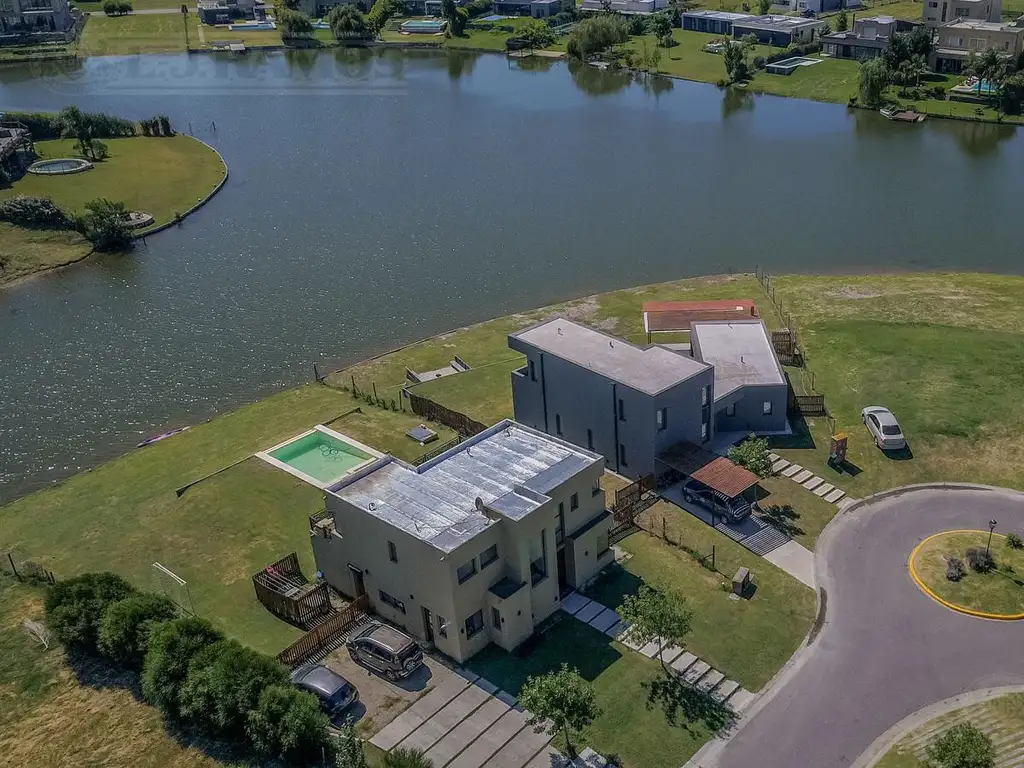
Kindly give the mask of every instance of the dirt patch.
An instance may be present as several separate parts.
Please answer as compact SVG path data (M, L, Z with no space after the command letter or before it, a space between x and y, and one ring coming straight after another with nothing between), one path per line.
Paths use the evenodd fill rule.
M360 698L359 703L343 716L355 719L357 728L362 735L368 736L377 732L440 682L455 673L432 659L426 657L424 666L406 680L392 682L372 672L353 661L347 650L343 647L331 653L322 663L341 675L357 687Z

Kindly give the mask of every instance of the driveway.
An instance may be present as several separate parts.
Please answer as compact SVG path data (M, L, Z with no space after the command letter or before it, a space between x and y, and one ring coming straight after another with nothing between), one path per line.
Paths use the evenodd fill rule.
M928 535L951 528L986 528L990 517L999 521L997 531L1024 531L1024 496L1012 492L976 489L918 490L882 499L838 516L819 539L816 555L817 581L825 593L825 624L778 692L764 697L728 743L715 742L693 761L704 768L794 768L848 768L876 738L904 717L937 701L980 688L1024 683L1024 623L981 620L950 611L920 592L909 576L906 562L913 547Z

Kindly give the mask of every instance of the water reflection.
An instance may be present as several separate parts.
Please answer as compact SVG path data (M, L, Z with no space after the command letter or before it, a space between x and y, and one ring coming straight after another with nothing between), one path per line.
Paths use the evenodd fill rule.
M733 87L723 88L722 113L723 120L741 111L753 111L755 102L754 95L745 89Z
M509 69L527 72L549 72L559 60L551 57L535 55L530 56L518 57L508 59Z
M982 156L996 151L1001 143L1014 136L1017 129L1011 125L968 121L932 120L932 130L942 134L952 136L959 147L968 154L974 156Z
M463 76L468 76L472 73L480 54L458 51L450 51L448 55L448 71L449 77L453 80L457 80Z
M602 96L614 94L624 90L634 82L634 75L631 71L620 69L602 69L571 59L568 64L568 68L574 83L581 90L589 95Z

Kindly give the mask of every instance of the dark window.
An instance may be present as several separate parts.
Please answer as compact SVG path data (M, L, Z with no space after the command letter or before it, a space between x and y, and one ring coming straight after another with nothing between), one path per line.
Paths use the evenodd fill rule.
M725 415L729 417L734 417L736 414L736 403L733 403L725 408Z
M498 559L497 543L482 552L479 557L481 570Z
M881 430L883 435L897 435L901 434L900 428L896 425L882 425Z
M592 496L595 496L599 494L603 491L601 484L601 479L600 477L595 480L594 485L592 489Z
M624 445L620 443L619 450L619 462L621 466L628 466L626 458L626 450Z
M588 428L587 433L587 445L589 450L594 450L593 435L592 430Z
M609 550L609 537L607 532L597 534L596 542L598 551L597 554L598 557Z
M555 421L556 419L556 434L561 435L562 433L561 419L560 414L556 414Z
M546 538L546 530L542 529L540 533L539 539L533 539L530 543L530 552L531 558L530 567L532 584L536 585L547 577Z
M702 442L707 442L709 435L708 424L704 422L701 426L701 438Z
M706 385L701 388L702 398L702 405L707 405L709 400L709 387Z
M483 630L484 626L482 610L475 613L465 620L465 626L467 637L471 637Z
M441 616L437 614L436 618L438 630L439 634L443 637L447 637L447 621Z
M762 411L763 415L772 415L772 401L763 401Z
M564 503L559 501L559 509L556 521L556 528L555 530L556 546L562 543L564 539Z
M496 608L492 607L491 611L492 613L492 621L494 628L500 631L501 627L501 618L499 610Z
M625 421L624 402L622 398L618 398L618 417L620 421Z
M397 552L396 547L394 543L388 540L388 546L389 558L391 562L398 562Z
M579 506L579 500L578 493L573 493L570 499L570 510L576 510Z
M667 428L667 408L661 408L656 412L657 428L659 431L663 430Z
M394 608L404 614L406 612L404 602L401 601L382 590L380 590L379 594L381 602Z
M477 573L475 558L463 565L459 567L457 571L457 577L460 585Z
M535 362L531 360L529 363L529 373L531 381L536 381Z

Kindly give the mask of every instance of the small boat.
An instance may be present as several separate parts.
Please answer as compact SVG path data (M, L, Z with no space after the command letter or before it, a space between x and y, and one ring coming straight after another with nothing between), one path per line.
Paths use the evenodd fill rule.
M901 109L897 107L887 107L880 110L880 113L889 120L901 122L916 123L923 122L926 116L911 109L907 110Z
M137 444L135 448L142 448L160 441L187 430L191 427L185 426L146 439Z

